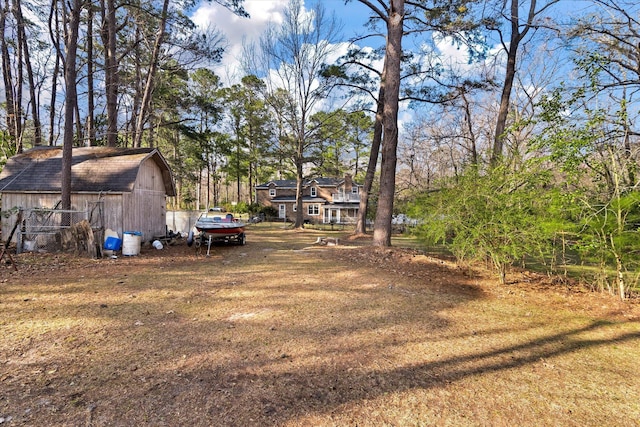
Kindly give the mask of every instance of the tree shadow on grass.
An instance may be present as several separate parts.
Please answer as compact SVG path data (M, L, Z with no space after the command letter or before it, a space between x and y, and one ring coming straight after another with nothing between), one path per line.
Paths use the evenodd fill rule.
M9 371L3 385L21 396L20 404L28 405L29 415L47 417L46 408L55 424L81 425L87 407L96 424L127 425L226 425L279 425L312 415L321 416L393 393L439 388L453 382L530 365L544 359L640 339L640 332L612 334L605 329L616 324L598 322L529 340L519 337L540 324L492 329L479 321L483 337L494 334L493 343L503 335L513 336L521 343L480 351L470 345L445 351L446 356L430 355L413 364L387 362L384 354L436 340L449 348L465 338L445 313L486 297L481 287L470 285L467 279L442 265L410 278L388 271L399 266L389 262L382 268L365 268L360 273L345 272L350 260L341 263L325 260L334 271L316 271L317 254L294 253L290 244L282 243L282 249L261 252L275 245L267 240L253 258L237 257L189 264L189 269L146 270L129 274L122 283L103 280L98 284L72 283L39 293L77 293L85 302L52 299L59 306L29 307L37 301L22 301L17 293L11 295L17 320L28 314L31 320L51 323L51 332L32 339L53 344L43 355L31 362L17 356L25 376L13 379ZM19 345L25 354L34 349L31 339ZM70 329L56 327L64 317L73 321ZM299 275L296 284L290 281L294 275L307 270L310 276ZM31 400L51 402L34 409ZM580 334L603 336L608 338L588 339ZM7 401L0 400L0 413ZM435 275L446 280L431 281ZM54 354L69 360L55 359Z
M594 348L636 341L640 344L640 332L627 332L610 338L592 339L579 338L581 334L597 331L612 324L608 322L596 321L586 326L499 349L446 358L428 363L424 363L387 370L363 370L354 365L316 366L277 373L262 374L258 371L236 371L228 377L219 371L214 374L206 368L193 370L187 374L202 389L198 392L206 396L208 388L212 398L207 400L209 418L231 425L240 425L248 419L255 420L257 424L270 425L280 425L303 416L329 414L342 405L375 399L384 395L416 389L431 389L471 377L518 368L563 355ZM247 406L247 396L254 396Z

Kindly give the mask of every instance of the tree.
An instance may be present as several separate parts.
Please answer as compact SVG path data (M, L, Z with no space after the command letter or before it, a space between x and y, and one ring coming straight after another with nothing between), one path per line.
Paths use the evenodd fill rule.
M380 21L384 22L386 40L383 70L381 74L380 91L377 102L381 116L382 138L380 184L378 204L374 226L374 246L389 246L391 242L391 222L395 189L395 178L397 159L398 129L397 120L399 103L404 100L410 102L444 102L450 95L446 86L441 85L441 64L433 60L432 54L414 56L402 49L402 38L406 33L421 34L428 32L436 32L441 35L455 35L454 39L459 43L465 43L470 49L471 57L475 56L473 46L477 44L475 36L475 24L464 18L467 12L467 0L456 2L445 1L423 2L410 2L390 0L388 5L381 1L357 0L370 9L375 16L370 22ZM415 85L407 85L402 89L401 84L404 61L405 77L419 83ZM380 134L374 127L374 141L370 156L376 155L376 139ZM369 170L365 179L365 188L371 174ZM358 230L360 230L364 221L359 217ZM375 164L373 156L369 165ZM435 88L428 83L435 83Z
M547 126L536 140L537 146L546 152L552 165L563 173L566 183L564 192L571 195L572 205L581 208L574 218L580 229L576 239L576 247L585 259L594 260L601 268L603 281L608 283L606 270L612 269L616 272L614 280L616 290L621 299L625 298L633 270L638 264L636 255L640 249L637 240L637 225L640 220L640 194L637 189L637 182L628 182L628 171L637 167L637 153L627 154L628 119L626 115L626 99L622 99L618 108L613 104L592 108L592 94L583 87L572 91L561 86L543 99L540 120ZM611 112L617 110L620 120L611 120ZM574 113L568 117L567 111ZM595 88L588 82L588 87Z
M576 63L581 78L587 85L594 99L609 99L616 104L615 113L610 120L618 123L625 135L617 140L622 144L627 169L623 178L625 186L636 186L638 182L637 163L638 156L631 139L640 137L640 131L635 125L638 116L633 116L634 93L640 88L640 68L637 63L640 52L640 21L637 17L638 3L621 0L592 0L596 6L607 11L606 19L599 13L590 14L579 20L574 28L568 34L574 38Z
M493 148L491 158L491 165L496 166L502 155L512 90L517 68L518 51L521 44L533 28L534 31L543 24L535 21L550 8L558 2L558 0L546 0L539 6L537 0L529 0L525 18L521 19L521 8L526 7L527 0L510 0L508 1L499 1L496 13L497 17L484 18L486 27L497 32L501 45L507 56L504 78L495 128ZM509 26L508 40L498 23L500 18L504 18Z
M272 123L272 117L268 108L266 101L262 96L264 85L262 81L255 76L244 76L241 81L244 90L245 104L244 112L246 116L245 127L245 133L248 143L248 186L250 190L256 185L269 177L274 169L272 165L274 159L271 144L275 136L274 127Z
M227 154L228 162L225 168L229 176L235 176L236 180L236 202L239 203L241 196L241 181L248 171L247 157L248 151L248 140L245 134L245 103L243 97L241 85L235 85L223 91L229 124L231 141L233 145Z
M31 107L31 116L33 123L33 144L36 146L42 145L42 133L39 109L39 103L36 94L36 86L34 73L32 65L32 59L30 53L30 48L28 36L26 29L28 24L24 18L22 2L19 0L15 0L14 10L14 14L16 21L18 36L18 42L21 47L22 53L22 57L26 70L29 93L29 103ZM19 84L22 84L21 79Z
M311 119L315 132L311 137L318 141L311 156L314 163L312 174L318 176L325 176L340 177L347 172L353 176L362 175L361 166L362 158L368 154L367 149L371 135L372 121L363 111L348 112L342 109L330 112L319 112L313 115Z
M244 76L240 84L236 84L228 88L222 89L221 94L224 100L228 127L234 145L227 154L227 162L225 169L229 175L236 178L237 203L242 202L242 180L246 176L249 190L257 183L256 178L260 173L260 169L269 160L268 144L272 139L272 129L269 112L261 93L264 88L264 83L254 76ZM251 202L250 196L251 192L246 191L246 202Z
M346 169L345 165L347 152L346 145L347 134L346 129L346 120L347 114L342 110L334 112L319 112L313 115L310 120L311 124L315 131L311 138L317 141L310 158L314 164L313 169L311 173L316 176L322 176L339 177L343 175Z
M55 127L56 115L56 104L58 88L58 80L60 72L60 67L62 59L61 44L60 17L59 7L60 3L52 0L48 18L48 25L49 33L54 50L54 64L51 75L51 100L49 106L49 146L54 146L56 139Z
M134 135L135 135L133 143L134 147L140 147L145 123L147 119L147 112L150 107L152 94L154 89L154 80L155 80L160 58L160 52L164 37L168 15L169 0L163 0L163 4L155 40L153 43L149 67L147 72L145 85L136 124Z
M87 33L86 44L87 66L87 108L86 131L86 145L90 146L95 144L96 140L95 107L95 97L94 74L95 65L94 60L94 32L93 28L94 22L94 7L91 3L87 9Z
M374 226L373 244L377 246L391 246L391 221L395 191L395 177L397 158L398 130L398 118L402 48L402 39L404 32L405 7L404 0L390 0L389 7L385 10L380 9L367 0L360 0L361 3L365 4L385 22L387 31L387 39L385 53L385 63L383 77L384 92L382 114L382 125L383 129L382 152L380 179L380 190Z
M63 138L63 149L61 179L61 206L63 210L67 210L71 209L71 172L72 150L74 139L74 121L77 102L77 77L76 63L78 43L78 37L81 11L84 7L84 0L74 0L69 4L68 17L66 21L65 36L64 73L65 85L64 133Z
M363 111L355 111L347 114L345 126L347 131L346 139L346 143L352 154L351 169L355 178L363 175L366 168L361 164L369 158L368 141L371 140L374 123L372 119Z
M117 146L118 138L118 62L116 46L117 40L116 5L114 0L101 0L102 26L101 34L105 53L104 62L104 73L106 105L106 116L107 120L106 139L107 146L113 147Z
M318 79L329 55L335 48L339 30L335 17L327 15L321 2L316 3L312 10L307 13L300 0L290 0L284 14L284 21L278 25L272 24L260 40L259 49L249 47L245 49L248 71L252 74L265 77L267 100L278 118L281 144L288 146L287 152L291 155L295 168L297 184L295 228L303 228L303 212L302 195L304 176L304 167L308 160L310 146L315 142L310 137L313 131L310 126L310 117L320 107L320 103L326 99L332 87L328 82Z
M362 50L351 50L342 60L342 64L329 66L323 72L323 78L333 77L338 79L338 85L349 88L355 94L362 92L375 104L373 129L369 151L369 156L364 176L364 182L360 194L360 200L354 235L365 235L370 195L373 186L379 155L382 138L382 122L384 103L385 65L382 70L376 70L372 63L379 59L379 54L375 52L366 52ZM380 78L375 82L370 75L376 75ZM350 69L353 64L357 69L352 74Z
M22 152L22 147L19 141L19 137L20 131L19 127L20 121L18 118L19 108L16 103L14 92L14 80L11 65L11 59L8 40L11 40L12 37L8 36L7 19L10 10L9 1L5 0L4 4L0 4L0 47L2 59L2 65L3 81L6 103L6 123L9 137L16 145L16 152Z

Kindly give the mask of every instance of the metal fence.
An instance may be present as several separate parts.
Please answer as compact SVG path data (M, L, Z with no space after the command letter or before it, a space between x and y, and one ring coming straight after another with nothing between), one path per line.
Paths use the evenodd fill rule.
M70 228L84 220L88 221L94 233L97 241L101 241L104 228L103 201L87 202L86 210L67 210L39 208L35 209L21 209L22 215L22 221L17 232L17 254L25 251L40 252L54 252L62 250L61 231Z

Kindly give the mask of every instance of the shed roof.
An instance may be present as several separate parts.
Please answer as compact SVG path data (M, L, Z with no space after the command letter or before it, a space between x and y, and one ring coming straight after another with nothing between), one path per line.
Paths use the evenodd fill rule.
M171 171L166 161L157 149L149 148L82 147L72 149L71 192L132 192L140 167L145 160L150 159L160 167L167 196L175 196L175 189ZM11 157L0 174L0 192L61 192L62 147L37 147L22 153Z

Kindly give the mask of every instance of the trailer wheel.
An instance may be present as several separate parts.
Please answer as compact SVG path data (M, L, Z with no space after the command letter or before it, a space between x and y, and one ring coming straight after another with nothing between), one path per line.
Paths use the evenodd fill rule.
M194 235L193 230L191 230L188 235L187 240L187 246L190 247L193 245L194 239Z
M238 237L238 241L239 245L245 245L246 243L246 237L245 233L241 233Z

